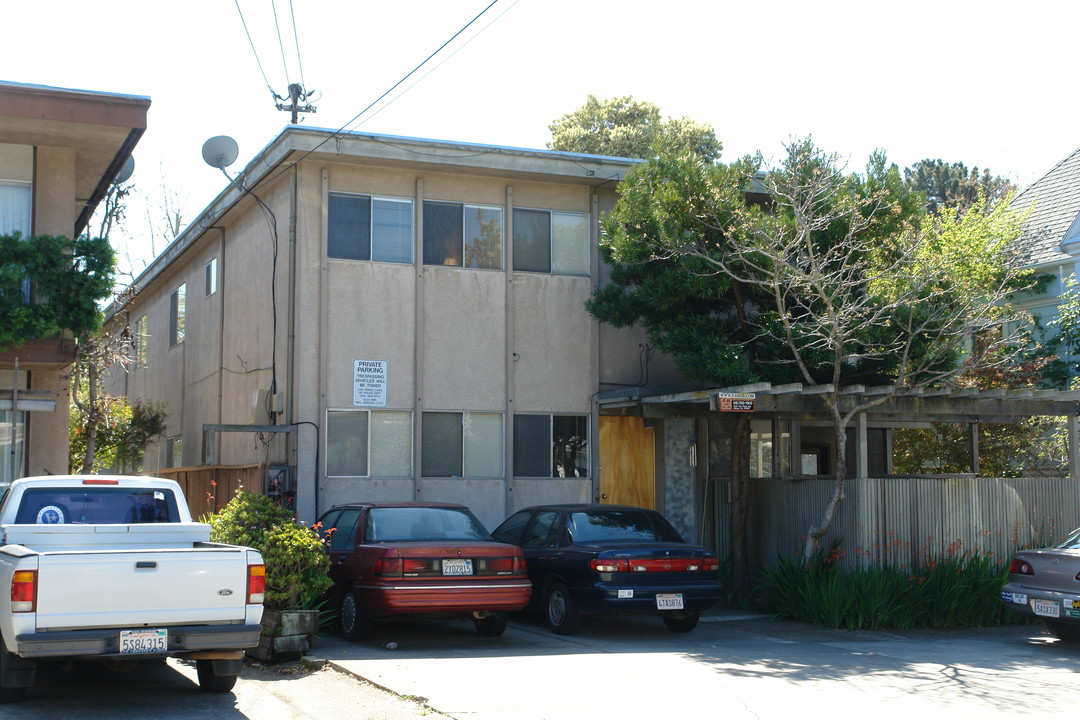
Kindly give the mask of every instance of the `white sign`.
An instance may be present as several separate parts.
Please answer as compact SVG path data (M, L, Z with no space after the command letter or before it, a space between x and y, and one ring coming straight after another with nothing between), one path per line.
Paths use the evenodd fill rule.
M353 407L387 407L387 369L388 363L384 361L354 360L354 386Z

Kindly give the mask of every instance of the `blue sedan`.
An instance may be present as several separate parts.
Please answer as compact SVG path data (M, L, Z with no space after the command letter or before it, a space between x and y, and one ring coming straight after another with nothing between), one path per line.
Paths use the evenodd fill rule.
M701 612L719 602L718 560L708 549L688 544L659 512L642 508L610 505L564 504L525 508L512 515L492 533L496 540L522 547L533 586L531 606L541 610L548 627L557 634L575 634L584 616L613 613L658 614L670 631L689 632L697 625Z

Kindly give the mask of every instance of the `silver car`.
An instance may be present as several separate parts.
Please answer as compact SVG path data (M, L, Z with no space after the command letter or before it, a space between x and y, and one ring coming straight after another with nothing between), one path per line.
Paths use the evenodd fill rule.
M1009 583L1002 587L1002 600L1007 608L1016 613L1041 618L1052 635L1064 641L1080 641L1080 528L1058 545L1042 549L1024 550L1016 552L1009 568Z

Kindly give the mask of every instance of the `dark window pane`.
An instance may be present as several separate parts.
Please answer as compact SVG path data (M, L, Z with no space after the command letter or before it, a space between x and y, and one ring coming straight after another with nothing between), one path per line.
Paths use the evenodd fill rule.
M588 465L588 418L584 416L557 416L552 417L553 451L553 459L554 477L585 477L589 476Z
M514 415L514 475L518 477L552 477L551 460L550 415Z
M406 507L376 507L368 512L363 541L372 543L414 540L490 540L491 536L476 517L468 509L454 508Z
M528 509L517 512L496 529L492 536L501 542L512 544L518 544L525 527L532 515L532 509Z
M557 512L551 511L541 511L536 514L535 519L526 532L520 544L524 547L542 547L549 544L552 539L552 529L558 516Z
M357 533L357 522L361 511L354 509L345 509L336 523L335 529L330 538L330 549L334 551L350 551L355 549Z
M358 260L370 260L371 201L369 197L334 194L330 194L328 204L328 240L327 255L331 258Z
M424 265L434 265L461 266L463 258L463 210L460 204L425 202L423 216L424 221L423 236L423 245Z
M351 411L334 411L327 414L327 458L326 473L330 476L368 476L367 444L368 440L368 416L367 412Z
M682 538L660 514L642 510L599 511L579 512L571 513L568 524L574 543L604 541L621 541L626 542L641 541L682 542Z
M550 272L550 217L548 212L544 211L514 209L513 214L513 247L514 257L513 262L514 270L523 271Z
M463 433L461 413L453 413L425 412L423 416L422 443L422 477L453 477L462 475L462 453Z

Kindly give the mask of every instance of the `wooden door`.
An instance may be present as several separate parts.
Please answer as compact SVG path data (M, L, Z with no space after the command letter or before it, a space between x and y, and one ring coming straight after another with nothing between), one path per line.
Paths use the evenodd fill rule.
M652 509L656 508L654 428L645 428L643 419L638 417L600 416L599 421L599 445L600 459L599 490L601 503L633 505Z

